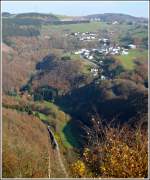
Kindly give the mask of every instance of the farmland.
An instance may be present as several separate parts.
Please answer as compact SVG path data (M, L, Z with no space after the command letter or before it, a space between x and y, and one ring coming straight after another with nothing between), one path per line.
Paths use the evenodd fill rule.
M133 70L135 67L135 60L137 59L141 59L141 63L143 60L143 64L144 62L148 57L148 55L147 50L130 50L128 55L124 56L123 55L117 56L114 58L117 60L120 62L121 62L121 63L125 69L129 70Z
M63 31L79 32L94 31L98 31L101 27L102 25L104 28L104 22L103 24L99 22L93 22L89 23L84 23L76 24L60 25L48 25L42 26L42 33L49 31L58 31L65 32Z

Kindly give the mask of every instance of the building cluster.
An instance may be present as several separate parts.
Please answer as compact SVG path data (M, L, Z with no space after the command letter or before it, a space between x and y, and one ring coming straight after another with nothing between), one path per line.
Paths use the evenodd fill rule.
M93 32L81 32L83 33L79 32L74 32L76 33L71 33L71 36L73 36L77 38L78 40L83 41L92 41L97 39L97 33Z
M73 53L77 55L78 54L80 54L81 57L87 59L91 60L95 57L93 57L95 50L96 49L87 50L89 49L82 49Z
M110 55L114 56L112 55L128 55L129 53L128 49L135 49L136 47L137 46L133 44L129 44L128 47L129 48L125 48L118 45L111 45L108 39L104 38L105 39L99 39L100 43L100 47L96 49L95 48L93 49L81 49L73 53L75 54L79 54L84 58L91 60L94 58L94 54L97 53L97 54L106 56Z
M97 17L90 18L90 21L93 22L93 21L96 22L100 22L101 20L101 19Z
M106 47L106 48L104 47L100 49L81 49L77 51L76 51L73 53L77 55L78 54L83 58L91 60L93 60L96 53L97 54L106 56L111 55L127 55L129 54L128 49L122 48L119 46L115 47Z
M129 49L135 49L136 47L137 46L133 44L129 44L127 49L118 45L111 45L109 39L103 38L104 39L99 39L100 43L101 41L99 48L94 48L88 49L84 48L74 52L74 54L79 55L83 58L95 62L96 59L95 58L103 56L124 55L128 55L129 53ZM107 79L107 78L103 73L103 59L101 58L102 59L98 61L98 67L100 68L91 68L91 74L95 77L97 77L99 74L100 79L103 80Z

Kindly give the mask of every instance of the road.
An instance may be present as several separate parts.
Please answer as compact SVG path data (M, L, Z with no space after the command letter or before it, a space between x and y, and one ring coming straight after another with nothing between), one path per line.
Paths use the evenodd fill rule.
M61 174L65 177L63 178L67 178L68 176L68 174L64 165L61 155L59 146L56 139L55 138L55 137L49 125L48 127L47 127L50 139L54 154L51 153L49 153L49 169L48 167L49 171L49 178L51 178L51 172L52 174L51 170L51 166L50 166L53 162L52 161L51 155L52 156L54 155L55 157L55 161L57 161L57 163L58 163L60 167L59 171L61 171L60 174ZM56 168L58 168L57 166Z

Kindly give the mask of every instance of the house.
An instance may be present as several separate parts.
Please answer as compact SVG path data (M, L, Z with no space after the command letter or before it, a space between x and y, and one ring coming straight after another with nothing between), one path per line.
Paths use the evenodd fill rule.
M96 68L91 68L91 72L98 72L98 69Z
M102 20L99 18L90 18L90 21L97 21L97 22Z
M84 56L88 58L90 53L87 51L86 50L83 54Z
M76 54L76 55L81 53L79 52L81 51L77 51L73 53Z
M114 48L112 51L115 53L113 54L118 54L119 53L119 49L118 48Z
M136 49L136 45L132 44L129 44L128 47L132 49Z
M101 40L105 43L106 43L110 40L105 38L104 38Z
M96 36L96 33L94 33L90 32L90 36Z
M108 39L104 38L102 39L100 39L98 40L105 43L109 41Z
M118 21L115 21L111 24L116 25L114 24L119 24Z
M89 56L88 59L91 60L93 59L93 56Z
M99 50L94 48L93 47L92 52L97 52Z
M89 40L92 38L89 36L87 36L86 39Z
M130 53L127 51L123 50L122 53L122 55L128 55Z
M109 51L112 51L113 49L113 47L109 47Z
M81 41L82 41L85 39L83 38L78 39Z
M91 39L96 39L96 37L92 36L91 35Z
M103 63L103 61L99 61L99 64L102 65Z
M91 74L92 72L93 76L97 76L98 74L98 69L96 68L91 68Z
M50 39L50 37L48 36L44 36L45 39Z
M105 80L107 78L103 75L101 75L101 80Z
M88 50L84 49L81 49L81 53L83 53Z

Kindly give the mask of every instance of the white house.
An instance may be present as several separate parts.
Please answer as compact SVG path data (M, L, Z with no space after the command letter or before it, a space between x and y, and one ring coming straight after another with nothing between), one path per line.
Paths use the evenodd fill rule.
M79 33L74 33L75 36L79 35L77 34Z
M99 64L102 65L103 63L103 61L99 61Z
M93 56L89 56L88 59L91 60L93 59Z
M116 25L114 24L119 24L118 21L115 21L111 24Z
M85 51L84 54L84 56L89 57L89 52Z
M51 37L49 36L44 36L45 39L49 39Z
M85 39L83 38L78 39L81 41L82 41Z
M92 36L91 35L91 39L96 39L96 37Z
M123 50L122 53L122 55L128 55L130 53L127 51Z
M94 72L98 72L98 69L96 68L91 68L91 72L93 73Z
M109 39L103 38L103 42L105 42L105 43L109 41Z
M76 54L76 55L81 53L79 52L81 51L77 51L73 53Z
M132 44L129 44L128 47L132 49L136 49L136 45Z
M88 50L84 49L81 49L81 51L82 53Z
M103 75L101 75L101 80L105 80L107 78Z
M93 52L97 51L97 49L93 48L92 49Z
M93 68L92 67L91 72L93 75L93 76L97 76L98 74L98 69L97 68Z
M89 40L92 38L89 36L85 37Z

